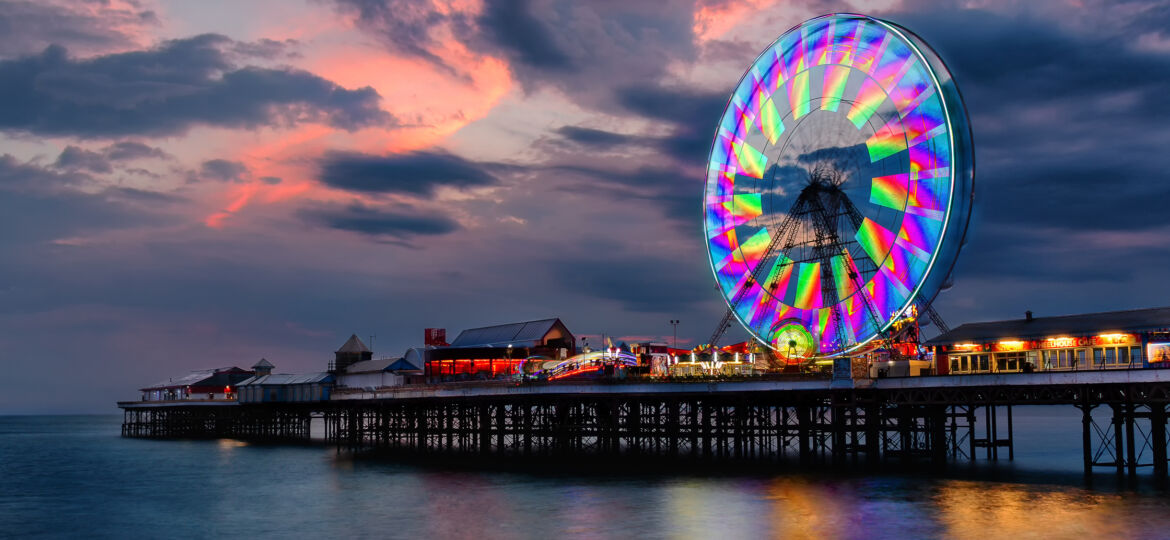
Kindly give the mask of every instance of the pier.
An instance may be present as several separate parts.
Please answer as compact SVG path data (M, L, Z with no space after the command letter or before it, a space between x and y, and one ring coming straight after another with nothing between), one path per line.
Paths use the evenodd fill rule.
M842 464L923 463L936 466L979 459L996 460L1014 458L1012 407L1034 405L1075 407L1080 410L1085 474L1101 468L1136 477L1140 468L1150 468L1157 479L1167 478L1166 406L1170 398L1170 369L1135 369L895 378L858 381L854 388L834 388L831 379L798 376L760 380L680 382L602 382L586 381L520 384L500 382L408 386L369 392L339 392L326 401L304 403L170 402L119 402L125 416L123 435L130 437L195 438L228 437L259 441L310 441L310 424L315 417L324 422L324 441L342 450L360 453L411 453L431 456L502 457L522 459L623 459L711 463Z

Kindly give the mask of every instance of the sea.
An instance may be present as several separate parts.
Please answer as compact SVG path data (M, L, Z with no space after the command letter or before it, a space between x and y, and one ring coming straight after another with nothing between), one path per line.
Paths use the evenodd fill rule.
M1134 483L1103 470L1087 482L1081 470L1080 417L1074 408L1015 408L1016 458L938 473L785 468L729 473L692 467L642 473L622 468L584 473L551 470L497 469L491 463L428 465L346 456L327 446L256 445L234 440L188 441L139 440L120 437L120 415L76 416L0 416L0 538L374 538L435 539L686 538L725 540L745 538L1051 539L1170 538L1170 494L1154 486L1146 469Z

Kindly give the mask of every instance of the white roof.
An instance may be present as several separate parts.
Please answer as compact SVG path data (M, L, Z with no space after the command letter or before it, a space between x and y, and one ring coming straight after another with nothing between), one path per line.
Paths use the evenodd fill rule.
M305 384L327 382L332 381L332 375L327 372L320 372L318 373L294 374L275 374L256 376L241 382L236 385L237 387L250 386Z

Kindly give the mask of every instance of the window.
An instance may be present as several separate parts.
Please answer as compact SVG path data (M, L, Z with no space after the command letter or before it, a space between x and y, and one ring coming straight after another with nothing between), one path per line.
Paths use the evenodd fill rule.
M1111 346L1107 347L1099 347L1093 349L1094 361L1094 367L1099 368L1126 368L1131 367L1131 362L1139 365L1142 361L1142 357L1140 347L1120 346Z
M1079 353L1083 359L1084 354L1083 350L1079 351L1075 349L1058 349L1042 351L1041 356L1043 359L1043 369L1048 370L1060 370L1075 369L1077 364L1077 354ZM1028 359L1033 361L1033 358Z
M1006 372L1015 372L1021 370L1026 360L1026 352L1013 352L1009 353L996 353L996 370Z

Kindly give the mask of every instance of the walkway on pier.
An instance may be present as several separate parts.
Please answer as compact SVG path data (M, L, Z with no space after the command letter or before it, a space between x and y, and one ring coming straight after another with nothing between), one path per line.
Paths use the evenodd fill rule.
M731 393L798 391L814 392L834 389L831 379L795 376L790 379L676 382L608 381L603 382L583 381L519 384L512 382L449 383L387 388L370 391L336 392L333 401L434 398L451 398L577 394L596 395ZM1116 370L928 376L866 380L858 381L853 389L922 391L975 388L1042 387L1060 387L1162 383L1170 383L1170 369L1135 369L1131 370Z

